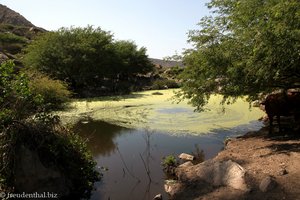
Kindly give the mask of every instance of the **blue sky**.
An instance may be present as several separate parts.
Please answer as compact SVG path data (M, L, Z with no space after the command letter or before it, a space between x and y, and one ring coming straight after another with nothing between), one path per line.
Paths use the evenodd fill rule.
M147 48L147 54L153 58L162 58L166 56L174 55L176 51L179 53L185 48L190 47L187 43L187 31L198 28L196 25L202 17L209 14L209 12L205 5L210 0L115 0L23 0L0 0L0 3L5 5L21 14L35 25L50 30L56 30L61 27L79 26L83 27L89 25L99 26L104 30L113 32L115 39L129 40L133 40L139 47L143 46Z

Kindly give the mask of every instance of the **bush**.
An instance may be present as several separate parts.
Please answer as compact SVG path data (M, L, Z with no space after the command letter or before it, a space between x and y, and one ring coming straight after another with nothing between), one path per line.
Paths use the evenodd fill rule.
M87 149L86 143L76 134L61 126L56 116L42 115L37 118L37 119L24 122L19 122L8 128L5 131L7 138L6 143L11 149L5 149L6 158L5 162L1 163L1 169L6 169L0 174L1 182L6 188L14 188L15 181L18 177L14 177L15 170L17 169L15 150L23 146L38 154L41 162L48 168L58 169L66 179L66 187L69 189L70 193L68 197L60 196L64 194L57 194L62 198L70 198L75 199L84 198L88 199L93 188L93 183L99 180L99 173L95 169L96 163L93 159L91 154Z
M65 108L66 104L70 99L71 93L67 88L67 84L59 80L54 80L50 78L50 77L35 70L35 71L31 70L26 72L30 78L29 85L29 86L31 90L34 94L43 96L44 103L47 108L52 110L61 109Z
M176 166L177 162L177 161L174 155L168 155L170 156L166 156L163 160L163 166Z
M174 88L178 88L180 87L178 83L177 82L173 80L163 79L157 79L159 80L155 80L152 85L151 88L151 89L156 90L163 89Z
M32 93L29 87L29 80L27 76L23 73L19 73L15 70L13 62L9 61L1 64L0 69L0 130L14 121L22 120L27 118L43 110L43 99L41 95L36 95Z
M175 157L176 156L170 155L168 156L166 156L163 160L162 164L163 166L163 170L166 174L166 175L170 176L174 176L175 174L176 167L178 166L178 163Z
M95 163L87 149L86 145L76 134L61 126L59 118L49 114L49 105L45 105L45 101L56 102L61 101L69 94L61 82L56 82L41 74L37 77L30 77L34 80L30 80L27 75L15 69L12 62L8 62L0 64L0 170L0 188L13 191L15 187L14 182L17 179L14 177L15 161L15 151L21 144L39 153L39 158L48 166L52 165L59 169L67 178L71 193L72 198L88 198L93 186L93 182L98 180L98 174L95 170ZM54 94L46 94L49 93L54 92ZM39 90L43 92L36 92Z

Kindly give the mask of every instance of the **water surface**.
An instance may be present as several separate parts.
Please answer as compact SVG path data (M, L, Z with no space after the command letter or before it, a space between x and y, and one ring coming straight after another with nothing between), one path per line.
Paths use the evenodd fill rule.
M97 163L97 169L103 173L103 179L95 184L96 189L93 193L92 199L115 200L151 200L156 194L161 193L167 199L167 195L164 191L164 181L166 177L163 172L161 164L163 157L172 154L177 157L180 153L191 153L202 150L205 159L213 158L223 147L223 142L226 137L241 135L248 131L260 129L261 123L256 120L264 114L257 108L249 109L249 105L244 98L237 99L236 103L222 107L220 103L223 96L212 95L204 111L200 113L194 112L194 108L185 101L178 104L172 102L173 90L158 91L163 95L154 95L154 91L140 92L118 97L109 97L79 100L72 103L73 109L59 113L64 123L75 123L74 130L80 134L83 138L88 140L88 145ZM146 174L150 171L150 177Z
M186 100L179 103L174 103L174 92L179 90L163 90L159 92L163 95L153 95L155 91L136 92L131 95L127 95L116 97L106 97L94 99L86 99L72 102L73 109L69 111L59 113L63 121L67 122L74 123L83 118L90 118L107 122L128 128L139 129L147 128L155 131L164 132L175 135L180 135L184 134L189 135L198 135L210 133L215 129L230 129L238 126L242 124L247 124L251 121L256 120L262 116L263 112L256 108L249 109L249 103L245 101L245 98L239 98L234 104L221 106L222 96L218 95L212 95L208 103L205 107L206 111L199 113L194 111L195 107L190 106Z
M92 151L93 156L97 163L97 169L104 174L101 181L95 184L96 189L93 193L91 200L101 199L106 200L151 200L156 194L161 193L166 200L168 196L164 191L164 180L167 178L163 172L161 164L163 157L171 154L176 156L183 152L188 153L195 153L197 149L202 149L206 160L213 157L223 148L223 142L226 137L239 135L244 133L245 131L258 129L261 125L259 122L251 122L250 124L239 126L229 130L219 129L214 130L211 134L201 135L202 136L189 135L177 136L155 131L150 131L146 129L130 129L110 124L102 121L86 120L78 121L74 128L82 137L88 139L88 148ZM145 170L149 168L151 182Z

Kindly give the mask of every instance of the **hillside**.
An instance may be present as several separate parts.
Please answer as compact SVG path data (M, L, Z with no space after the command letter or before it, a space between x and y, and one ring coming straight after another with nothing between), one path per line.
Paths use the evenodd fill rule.
M11 59L15 60L15 63L20 63L17 58L16 55L20 53L25 46L38 34L47 31L43 29L35 26L33 24L20 14L3 5L0 4L0 63L8 59Z
M17 26L36 27L24 17L20 14L1 4L0 5L0 23L3 24L11 24Z
M183 67L183 63L182 62L174 61L169 61L160 59L150 58L149 58L152 63L157 67L160 68L160 67L163 68L169 68L177 66L182 67Z
M0 4L0 63L5 60L12 59L16 60L15 55L21 52L24 47L39 33L47 31L45 29L37 27L20 14L11 9L4 5ZM183 67L183 63L181 62L164 60L160 59L153 58L149 58L152 63L159 69L163 70L162 73L167 69L172 68L176 66Z

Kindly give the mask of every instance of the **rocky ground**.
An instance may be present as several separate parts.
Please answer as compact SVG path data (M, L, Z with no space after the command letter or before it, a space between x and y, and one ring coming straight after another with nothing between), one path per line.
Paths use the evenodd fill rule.
M286 134L275 135L271 137L268 134L268 129L264 128L256 132L251 132L241 137L229 140L226 145L224 150L219 153L214 159L206 161L197 165L193 165L189 162L184 165L177 168L176 173L179 180L165 185L165 190L171 194L171 199L180 199L211 200L260 199L268 199L277 200L281 199L290 200L295 200L300 199L300 133Z

